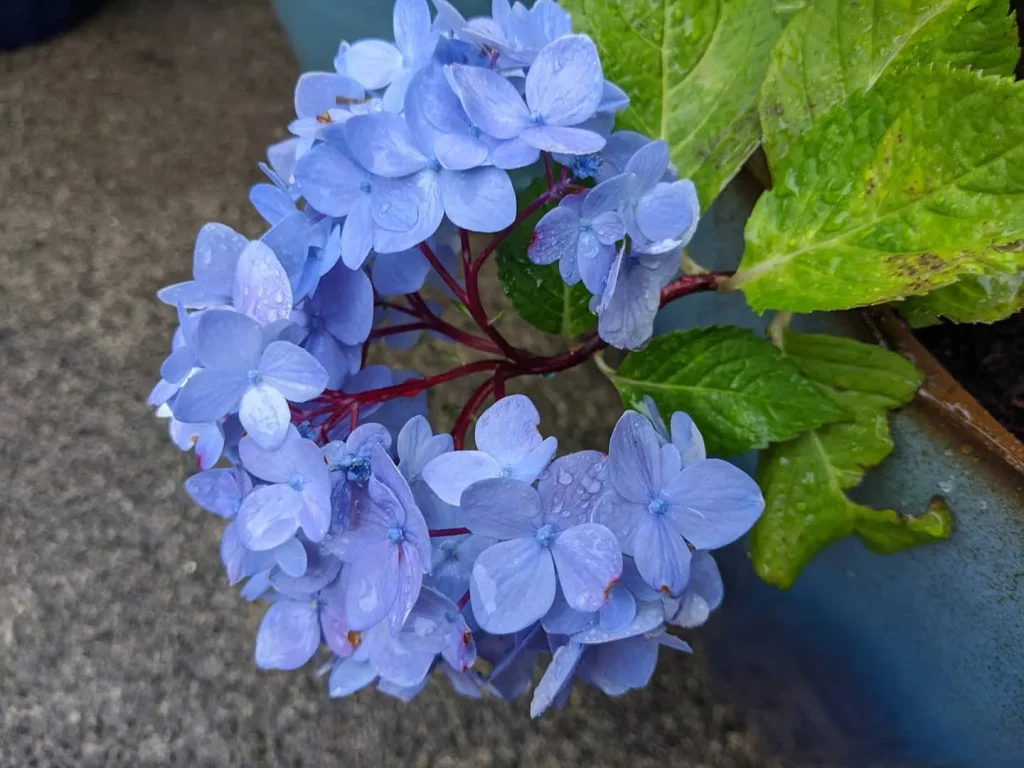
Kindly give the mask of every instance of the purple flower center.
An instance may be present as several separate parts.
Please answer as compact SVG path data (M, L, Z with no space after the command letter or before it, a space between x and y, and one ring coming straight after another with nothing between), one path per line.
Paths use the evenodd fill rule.
M405 537L403 529L399 526L392 526L387 533L388 540L392 543L396 544L402 541Z
M531 124L536 125L540 125L544 124L544 120L542 115L537 111L533 111L530 115L529 120Z
M369 458L363 457L354 457L346 470L346 476L349 481L359 484L363 484L369 479L371 472L371 464Z
M431 155L427 162L427 168L432 171L437 172L441 169L441 165L436 156Z
M668 507L668 503L663 497L658 497L649 502L648 507L648 512L657 517L660 517L664 515Z
M372 185L370 181L365 179L359 182L359 188L363 193L368 194L372 191Z
M301 491L304 484L304 480L301 475L296 474L292 474L288 481L289 487L296 491Z
M555 531L551 525L544 525L535 532L535 541L543 547L549 547L555 535Z
M247 376L250 383L254 385L261 382L262 378L258 369L252 369L248 371Z
M309 327L311 331L321 331L324 327L324 323L323 319L320 315L316 314L312 314L309 318Z
M600 157L596 154L574 157L571 164L575 175L579 178L593 178L597 176L601 163Z

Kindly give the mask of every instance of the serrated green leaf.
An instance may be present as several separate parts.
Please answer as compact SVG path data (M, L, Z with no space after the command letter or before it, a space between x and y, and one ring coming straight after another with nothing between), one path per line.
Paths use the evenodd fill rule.
M680 177L694 180L703 208L707 208L761 141L757 112L757 95L781 26L770 2L762 0L565 0L561 4L572 13L574 28L591 36L599 50L606 77L630 94L630 107L618 115L617 126L667 140Z
M836 540L857 533L874 551L891 552L948 536L952 526L951 514L936 507L921 517L908 517L891 510L877 510L851 502L844 492L860 483L866 470L884 460L893 448L886 411L910 401L922 381L922 375L904 358L883 348L839 337L795 333L787 330L781 336L786 358L854 416L851 422L830 424L803 434L791 441L773 445L759 456L758 479L766 499L765 511L751 534L751 553L755 568L765 581L787 589L815 554Z
M804 431L847 418L847 412L816 385L809 381L768 342L743 329L726 326L714 326L682 332L675 332L654 338L646 348L628 355L618 370L608 374L628 407L640 407L646 394L652 397L664 415L683 410L692 417L700 430L711 453L728 456L790 438Z
M732 287L741 287L754 310L781 309L802 312L868 305L926 293L953 283L958 277L994 268L1011 273L1024 268L1024 257L1019 247L1024 231L1024 85L967 71L919 68L881 79L869 92L856 94L818 121L791 150L788 169L772 191L762 196L746 226L746 251Z
M776 45L761 92L760 113L765 149L774 175L784 174L790 147L834 106L847 100L854 92L871 89L881 78L918 65L931 64L974 69L987 74L1012 75L1019 57L1016 28L1006 0L868 0L859 3L846 0L808 0L805 9L794 16Z
M546 211L554 206L547 206L527 219L507 236L497 253L499 277L504 292L522 318L540 330L573 339L594 328L598 319L589 309L590 294L581 282L571 287L562 280L557 264L539 266L530 262L527 256L527 249L537 223ZM545 179L538 179L520 195L520 210L537 198L546 188Z
M935 323L940 316L958 323L994 323L1024 309L1024 273L1016 274L997 274L967 277L950 286L935 291L925 296L909 298L899 309L906 316L914 327L922 327Z

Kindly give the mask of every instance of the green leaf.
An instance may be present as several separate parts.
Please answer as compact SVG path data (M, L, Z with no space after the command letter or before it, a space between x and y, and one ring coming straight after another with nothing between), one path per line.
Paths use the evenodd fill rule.
M589 309L590 294L581 282L571 287L562 280L557 264L538 266L529 261L526 252L536 224L547 210L555 206L549 205L534 214L509 234L497 253L499 277L504 292L520 315L529 323L540 330L573 339L593 329L597 323L597 317ZM520 211L547 189L545 179L539 179L520 195Z
M791 147L831 109L858 91L871 89L880 79L918 65L932 64L979 70L987 74L1012 75L1019 57L1016 28L1006 0L875 0L808 0L805 9L794 17L777 43L761 92L760 113L765 149L774 174L783 174Z
M694 180L703 208L707 208L761 141L757 110L757 95L782 24L768 1L762 0L563 0L562 5L572 13L575 29L591 36L599 50L606 77L630 94L630 107L619 115L616 126L666 140L680 177Z
M921 327L935 323L940 316L958 323L991 323L996 322L1024 308L1024 274L1002 274L998 274L967 277L950 286L943 288L921 297L911 297L899 309L906 316L914 327Z
M641 407L644 395L652 396L663 415L683 410L693 418L705 439L709 452L720 455L737 455L753 448L764 448L771 442L789 439L804 431L847 418L846 411L816 385L809 381L768 342L743 329L725 326L712 327L676 332L654 338L645 349L629 354L617 371L607 373L628 407Z
M947 537L953 526L949 510L934 504L924 516L908 517L891 510L877 510L851 502L844 492L860 483L865 471L885 459L893 448L886 411L910 401L922 381L922 375L903 357L879 347L839 337L795 333L786 329L781 336L786 358L854 417L851 422L826 425L784 443L774 444L759 456L758 479L766 498L765 510L751 534L751 553L756 571L765 581L787 589L815 554L841 537L857 533L876 552L893 552L925 542Z
M1024 237L1024 85L961 70L918 68L879 80L869 92L855 94L816 123L791 150L788 169L772 191L762 196L746 226L746 252L732 286L742 288L754 310L781 309L802 312L868 305L926 293L953 283L958 277L994 268L1011 273L1024 268L1020 242Z

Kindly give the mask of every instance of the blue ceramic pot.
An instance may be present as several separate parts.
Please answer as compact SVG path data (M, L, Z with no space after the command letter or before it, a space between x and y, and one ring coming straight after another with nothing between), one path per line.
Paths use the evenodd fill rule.
M908 356L927 376L919 398L892 417L895 452L852 495L857 502L919 513L936 494L947 498L957 526L950 540L890 556L874 555L853 538L841 541L820 554L786 593L764 584L755 576L742 544L725 551L722 564L729 597L703 637L718 675L740 701L763 715L765 733L798 760L822 760L824 765L945 766L961 768L1020 768L1024 758L1024 446L1003 429L949 376L894 315L830 314L796 318L795 328L880 341ZM744 173L723 194L702 221L691 251L698 262L714 269L735 269L743 250L743 226L762 187ZM696 295L669 307L658 317L657 332L715 323L740 325L763 332L770 317L757 318L739 295ZM748 454L736 462L752 473L757 458Z
M102 0L0 0L0 50L8 50L41 41L72 27L85 18L101 4Z
M354 41L363 38L393 39L392 22L392 3L384 0L274 0L274 5L291 42L303 71L318 70L333 70L333 61L341 40ZM490 0L454 0L453 5L468 18L490 13Z

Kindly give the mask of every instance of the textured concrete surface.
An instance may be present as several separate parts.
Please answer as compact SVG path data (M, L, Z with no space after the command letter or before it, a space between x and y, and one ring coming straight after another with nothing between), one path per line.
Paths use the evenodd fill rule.
M702 659L665 655L650 689L617 700L579 689L566 710L531 723L526 702L484 704L458 699L438 680L410 706L369 691L343 702L331 701L311 670L292 674L259 672L252 662L254 636L263 608L245 604L226 586L216 552L222 523L189 504L179 486L189 468L143 403L168 346L174 314L153 299L155 289L188 274L194 232L207 220L220 220L254 236L259 223L245 201L266 144L282 136L289 117L295 65L267 5L255 0L154 0L113 3L83 28L43 46L0 57L0 766L279 765L581 765L768 766L752 726L712 689ZM593 368L542 383L545 425L571 449L604 442L616 414L616 397ZM436 348L417 352L418 361L435 368L446 363Z

